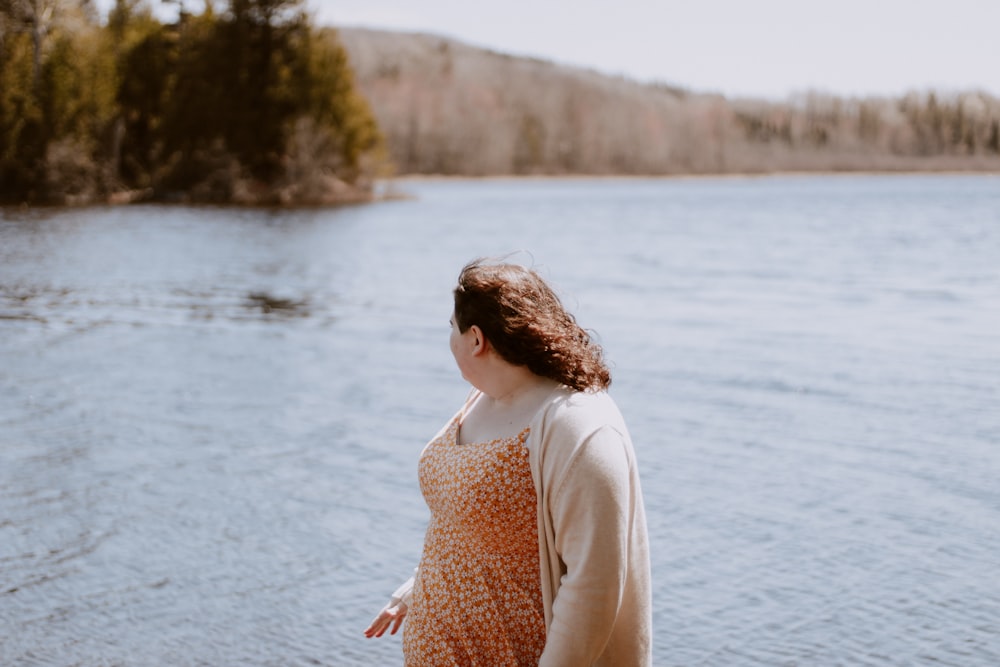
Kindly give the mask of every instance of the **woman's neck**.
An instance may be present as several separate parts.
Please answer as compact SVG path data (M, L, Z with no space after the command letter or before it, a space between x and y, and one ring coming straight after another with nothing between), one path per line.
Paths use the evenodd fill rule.
M462 420L459 439L462 444L473 442L483 442L515 435L528 425L545 400L558 385L556 381L541 377L529 372L527 376L521 376L520 381L513 381L513 377L506 382L495 381L488 387L478 387L483 393Z
M526 402L534 402L536 394L547 393L557 385L556 381L536 375L526 368L519 366L509 366L507 372L495 374L488 386L480 388L497 410L514 409Z

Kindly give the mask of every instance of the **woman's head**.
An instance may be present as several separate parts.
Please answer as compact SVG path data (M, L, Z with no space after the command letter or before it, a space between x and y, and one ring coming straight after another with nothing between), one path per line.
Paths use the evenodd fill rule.
M518 265L479 259L463 267L454 291L454 322L462 334L474 325L478 327L495 351L508 363L526 367L537 375L558 381L577 390L605 390L611 383L610 373L604 363L602 350L576 322L574 317L567 312L554 292L536 272Z

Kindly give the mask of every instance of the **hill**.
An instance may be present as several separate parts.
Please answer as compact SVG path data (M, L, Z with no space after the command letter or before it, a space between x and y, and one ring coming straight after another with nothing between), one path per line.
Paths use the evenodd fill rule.
M499 53L438 36L341 27L334 32L350 56L357 83L376 116L398 174L477 175L524 174L633 174L637 175L877 170L881 171L1000 170L1000 100L979 91L946 95L918 91L900 98L844 98L806 92L783 101L735 99L605 75L595 71Z

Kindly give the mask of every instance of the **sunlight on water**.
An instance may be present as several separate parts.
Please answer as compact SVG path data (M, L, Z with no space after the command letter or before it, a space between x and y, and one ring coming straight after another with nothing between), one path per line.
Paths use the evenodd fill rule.
M978 177L836 177L698 180L425 181L403 184L417 199L362 207L287 212L149 207L1 213L0 218L0 665L401 665L400 639L364 640L360 631L417 561L426 514L415 476L418 451L466 394L447 349L450 288L461 265L475 256L519 251L556 285L583 325L596 331L614 367L613 392L630 424L642 470L654 555L656 665L1000 665L1000 485L1000 179Z

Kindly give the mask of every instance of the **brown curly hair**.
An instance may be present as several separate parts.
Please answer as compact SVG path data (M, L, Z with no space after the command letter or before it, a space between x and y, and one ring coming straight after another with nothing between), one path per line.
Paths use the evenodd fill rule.
M607 389L611 382L610 372L604 362L602 349L565 309L556 294L534 270L517 265L480 258L469 263L462 270L454 290L455 320L460 332L464 333L471 325L477 325L498 354L509 363L526 367L537 375L554 380L579 391Z

